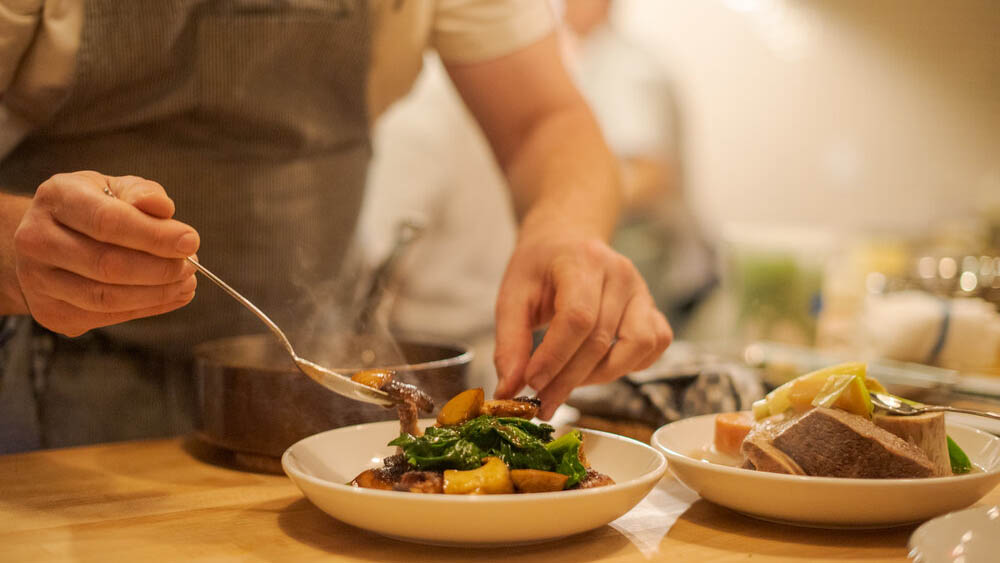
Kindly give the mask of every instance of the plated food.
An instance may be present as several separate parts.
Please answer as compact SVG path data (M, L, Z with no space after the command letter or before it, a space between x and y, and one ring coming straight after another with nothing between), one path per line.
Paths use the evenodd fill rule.
M652 444L663 451L675 476L704 499L757 518L798 525L839 528L877 528L918 522L971 505L1000 483L1000 437L951 422L949 417L929 420L883 420L884 413L869 409L863 390L875 389L878 383L866 378L862 387L857 379L864 376L860 363L838 366L778 388L750 412L694 417L663 426L654 433ZM780 439L776 437L795 424L801 425ZM893 423L918 431L899 429ZM948 451L949 437L955 446Z
M737 465L746 469L796 475L851 478L914 478L943 477L975 471L964 451L946 433L944 413L930 413L914 416L897 416L873 408L869 392L887 393L878 381L866 376L865 363L845 363L800 376L779 387L753 405L753 413L727 413L716 416L714 444L715 461Z
M348 483L364 469L382 466L382 459L396 454L396 447L386 444L399 436L399 423L394 420L333 429L305 438L289 448L281 459L286 473L313 504L337 520L375 533L409 541L437 544L501 546L550 540L604 526L628 512L645 497L661 478L666 470L666 461L663 455L648 445L616 435L584 429L580 431L590 464L615 479L614 485L585 489L536 494L414 494L353 486ZM436 423L435 419L422 419L418 423L423 427ZM557 428L555 434L560 435L570 429Z
M370 371L355 377L399 397L401 422L388 421L339 428L307 437L288 448L282 458L282 467L309 500L326 513L343 522L389 537L430 544L495 546L544 541L582 532L608 524L640 503L667 470L664 456L648 445L623 437L590 430L560 429L530 422L539 406L535 400L485 401L481 389L466 390L445 403L436 419L417 420L413 415L422 409L423 398L392 382L391 374ZM592 464L607 476L586 469Z
M422 430L416 423L416 397L404 401L400 408L401 432L388 445L398 447L398 453L384 458L382 466L364 470L351 481L351 485L364 488L428 494L502 494L554 492L569 489L584 489L615 484L611 478L591 468L584 451L583 433L574 429L553 440L554 427L531 422L541 404L536 399L526 398L485 401L483 389L477 388L460 392L443 406L434 425ZM368 375L362 375L359 380L385 388L391 387L391 376L382 373L377 380Z

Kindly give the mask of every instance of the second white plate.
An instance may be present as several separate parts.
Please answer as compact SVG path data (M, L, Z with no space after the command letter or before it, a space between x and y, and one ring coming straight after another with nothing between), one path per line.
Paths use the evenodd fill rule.
M852 479L787 475L747 470L699 460L694 453L713 441L715 415L705 415L676 422L657 429L651 443L666 455L670 469L679 480L706 500L757 518L802 526L837 528L881 528L920 522L942 514L970 506L1000 484L1000 438L970 427L948 424L948 434L965 450L971 461L984 471L958 476L920 479Z

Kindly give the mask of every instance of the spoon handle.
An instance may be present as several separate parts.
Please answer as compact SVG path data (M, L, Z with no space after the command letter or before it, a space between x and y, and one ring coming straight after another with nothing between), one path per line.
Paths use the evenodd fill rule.
M272 332L280 341L289 354L294 358L297 358L291 343L281 329L264 313L251 302L230 286L190 256L186 259L202 274L225 291L232 297L257 316L261 321L265 323Z
M921 410L924 412L952 412L968 414L986 417L998 420L1000 420L1000 413L980 410L946 406L930 406Z

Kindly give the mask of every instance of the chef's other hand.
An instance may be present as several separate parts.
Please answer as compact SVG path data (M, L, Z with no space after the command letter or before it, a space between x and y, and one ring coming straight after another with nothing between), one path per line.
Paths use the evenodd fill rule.
M564 233L551 229L519 240L502 282L497 303L495 364L500 378L496 394L500 398L511 398L527 384L536 390L542 405L539 417L547 420L576 386L609 382L627 373L650 366L670 344L673 334L666 319L657 308L644 281L632 263L598 238ZM532 330L547 323L548 328L542 342L532 355Z
M199 236L193 228L173 219L174 203L158 183L134 176L113 177L90 171L56 174L39 186L14 235L16 273L25 302L35 320L52 331L71 336L81 335L90 329L163 313L179 308L192 300L196 288L195 269L184 258L195 253L199 245ZM110 189L116 198L109 197L105 189Z

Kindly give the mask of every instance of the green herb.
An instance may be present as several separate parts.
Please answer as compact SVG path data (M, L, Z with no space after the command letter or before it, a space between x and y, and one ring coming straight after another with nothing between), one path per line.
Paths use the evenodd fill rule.
M397 438L391 441L389 445L398 446L402 448L409 464L421 469L475 469L482 465L481 459L487 455L474 443L463 438L459 432L453 427L432 427L427 429L424 436L418 438L408 434L402 434Z
M547 444L546 449L559 461L555 469L556 472L569 476L565 487L571 487L586 477L586 470L579 458L579 451L582 444L582 435L579 430L574 430Z
M946 436L949 455L952 471L955 475L968 473L972 470L972 466L971 462L966 454L950 436Z
M553 441L551 437L554 431L553 427L547 424L536 424L524 419L483 415L459 425L444 427L429 427L422 438L403 433L388 444L401 447L409 464L419 469L452 469L467 470L481 467L483 457L498 456L510 469L534 469L558 472L569 476L566 487L574 485L586 475L586 470L578 459L582 436L578 430L569 433Z

